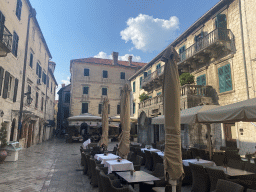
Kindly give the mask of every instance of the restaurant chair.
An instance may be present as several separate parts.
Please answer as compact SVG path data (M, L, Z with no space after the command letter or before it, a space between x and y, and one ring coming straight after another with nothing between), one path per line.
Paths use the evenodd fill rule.
M192 174L191 170L189 166L184 166L184 165L183 163L183 168L185 175L182 181L182 185L191 185L192 183Z
M156 166L155 170L152 173L152 175L160 179L161 180L157 181L143 182L141 185L142 191L152 191L150 190L154 187L165 187L167 185L167 181L165 181L164 172L164 165L160 163L159 162Z
M256 174L252 175L247 175L239 176L239 184L243 185L245 188L256 189ZM256 165L251 163L246 162L245 165L245 171L256 173Z
M85 154L84 159L85 163L84 164L83 170L83 174L86 175L88 170L88 165L87 158L90 158L90 154Z
M86 155L86 159L87 169L86 173L88 176L90 180L91 177L91 170L90 166L91 168L90 161L90 155Z
M165 144L163 144L162 146L161 144L160 150L163 151L165 150Z
M208 173L210 180L210 191L212 191L216 190L217 182L219 179L228 180L232 182L238 183L239 180L237 179L232 179L232 180L227 177L223 170L219 170L213 169L207 167L205 168L207 173Z
M232 192L230 191L235 192L243 192L244 188L244 187L236 183L230 181L219 179L217 183L216 190L215 192L230 192L228 191Z
M247 191L245 192L256 192L256 190L252 189L247 189Z
M109 177L111 181L112 180L118 179L113 173L109 174L108 173L108 167L104 167L96 166L96 172L98 184L99 190L99 192L103 192L102 183L100 179L100 174L99 176L100 171L104 171L102 172Z
M142 164L143 157L142 157L138 155L137 154L135 162L133 162L135 172L136 171L140 171L140 168Z
M96 161L94 159L90 159L90 163L91 173L91 182L90 183L93 187L97 187L98 185L98 180L96 170Z
M145 164L145 168L151 171L153 167L153 159L152 155L150 151L145 150L144 152L145 152L146 161Z
M102 154L103 152L100 147L96 146L95 148L94 146L90 154L93 156L96 154Z
M199 156L200 158L205 160L209 160L209 158L206 153L205 150L201 149L198 149Z
M136 161L136 156L134 152L132 151L131 151L128 153L127 160L132 162Z
M154 172L156 164L158 163L162 163L163 165L163 158L159 156L156 152L152 152L153 164L153 169L152 169Z
M156 143L151 143L153 149L154 147L156 150Z
M221 166L224 165L225 155L224 153L214 153L212 157L212 159L215 163L217 166Z
M244 170L245 166L245 162L241 161L242 160L229 159L228 162L228 167L231 167L237 169Z
M111 181L109 177L107 177L101 170L99 174L100 176L100 178L102 185L103 192L135 192L135 191L130 185L123 187L122 186L119 180L115 180Z
M142 157L143 157L142 161L142 165L145 165L146 158L145 153L141 151L141 148L138 152L137 150L137 155L141 156Z
M191 148L192 158L195 159L195 158L200 156L199 152L197 148Z
M191 192L209 192L210 190L210 180L208 175L206 171L203 167L203 166L190 163L189 164L190 169L191 167L192 177L193 179Z
M141 148L145 148L145 143L142 143L141 146Z

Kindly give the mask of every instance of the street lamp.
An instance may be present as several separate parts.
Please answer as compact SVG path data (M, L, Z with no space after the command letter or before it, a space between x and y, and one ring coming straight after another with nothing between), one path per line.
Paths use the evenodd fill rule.
M27 96L27 104L30 105L32 103L33 99L31 96L31 92L24 93L25 96Z
M0 115L2 118L4 114L3 110L2 109Z

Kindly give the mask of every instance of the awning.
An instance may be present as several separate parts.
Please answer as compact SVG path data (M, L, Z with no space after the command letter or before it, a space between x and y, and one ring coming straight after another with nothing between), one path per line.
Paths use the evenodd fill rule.
M109 117L109 121L112 122L120 122L120 116L112 116L114 117ZM131 122L137 122L137 118L133 117L130 117Z
M102 118L98 116L93 116L93 115L89 113L85 113L77 116L73 116L66 119L69 121L101 121Z
M197 115L200 111L201 112L212 109L218 108L218 105L201 105L203 106L198 106L186 109L181 111L180 115L181 121L180 123L183 124L193 124L197 122ZM164 115L159 116L154 118L152 118L152 124L164 124Z
M256 120L256 98L252 98L254 99L250 99L243 101L239 102L228 105L218 107L207 111L201 112L198 113L198 122L203 123L221 123L236 122L240 121L249 122L255 122Z

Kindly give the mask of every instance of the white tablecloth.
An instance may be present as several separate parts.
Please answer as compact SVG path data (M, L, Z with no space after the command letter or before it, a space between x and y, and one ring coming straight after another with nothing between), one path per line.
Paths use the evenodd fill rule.
M164 157L164 153L162 152L156 152L159 156Z
M95 154L94 158L98 160L103 161L100 163L105 165L106 161L113 160L117 159L119 156L109 153L106 157L104 154Z
M185 166L189 166L189 162L190 163L206 166L216 166L216 165L213 161L209 161L201 159L200 158L198 162L197 159L185 159L187 160L182 160L182 161L184 165Z
M83 143L83 148L86 149L87 145L91 143L91 140L89 139L87 140Z
M146 150L152 152L160 152L160 150L152 148L149 149L145 148L141 148L141 151L144 152Z
M118 160L114 160L106 161L105 167L106 165L108 168L108 174L114 171L125 171L134 170L134 168L133 163L125 159L121 160L121 162L116 161Z

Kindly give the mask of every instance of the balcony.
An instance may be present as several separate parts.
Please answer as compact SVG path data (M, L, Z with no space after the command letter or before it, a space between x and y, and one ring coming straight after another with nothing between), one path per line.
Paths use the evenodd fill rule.
M200 39L194 44L188 48L182 53L180 55L180 62L177 64L181 66L188 65L190 65L191 68L195 68L195 65L199 63L204 63L212 59L216 59L217 57L228 53L232 51L234 47L234 36L230 29L216 29L204 36Z
M150 74L149 74L143 79L141 87L146 91L150 91L159 87L161 87L163 82L164 66L159 67L161 68L155 69L157 70Z
M185 109L197 106L200 104L213 104L214 90L211 86L191 85L185 85L181 87L180 97L181 95L180 102L181 101L180 105L181 109ZM150 116L155 116L159 114L163 114L163 97L164 96L160 95L153 98L150 98L139 103L139 114L143 111L144 111Z
M0 57L4 57L10 52L11 52L12 39L12 35L9 31L4 25L0 25Z

